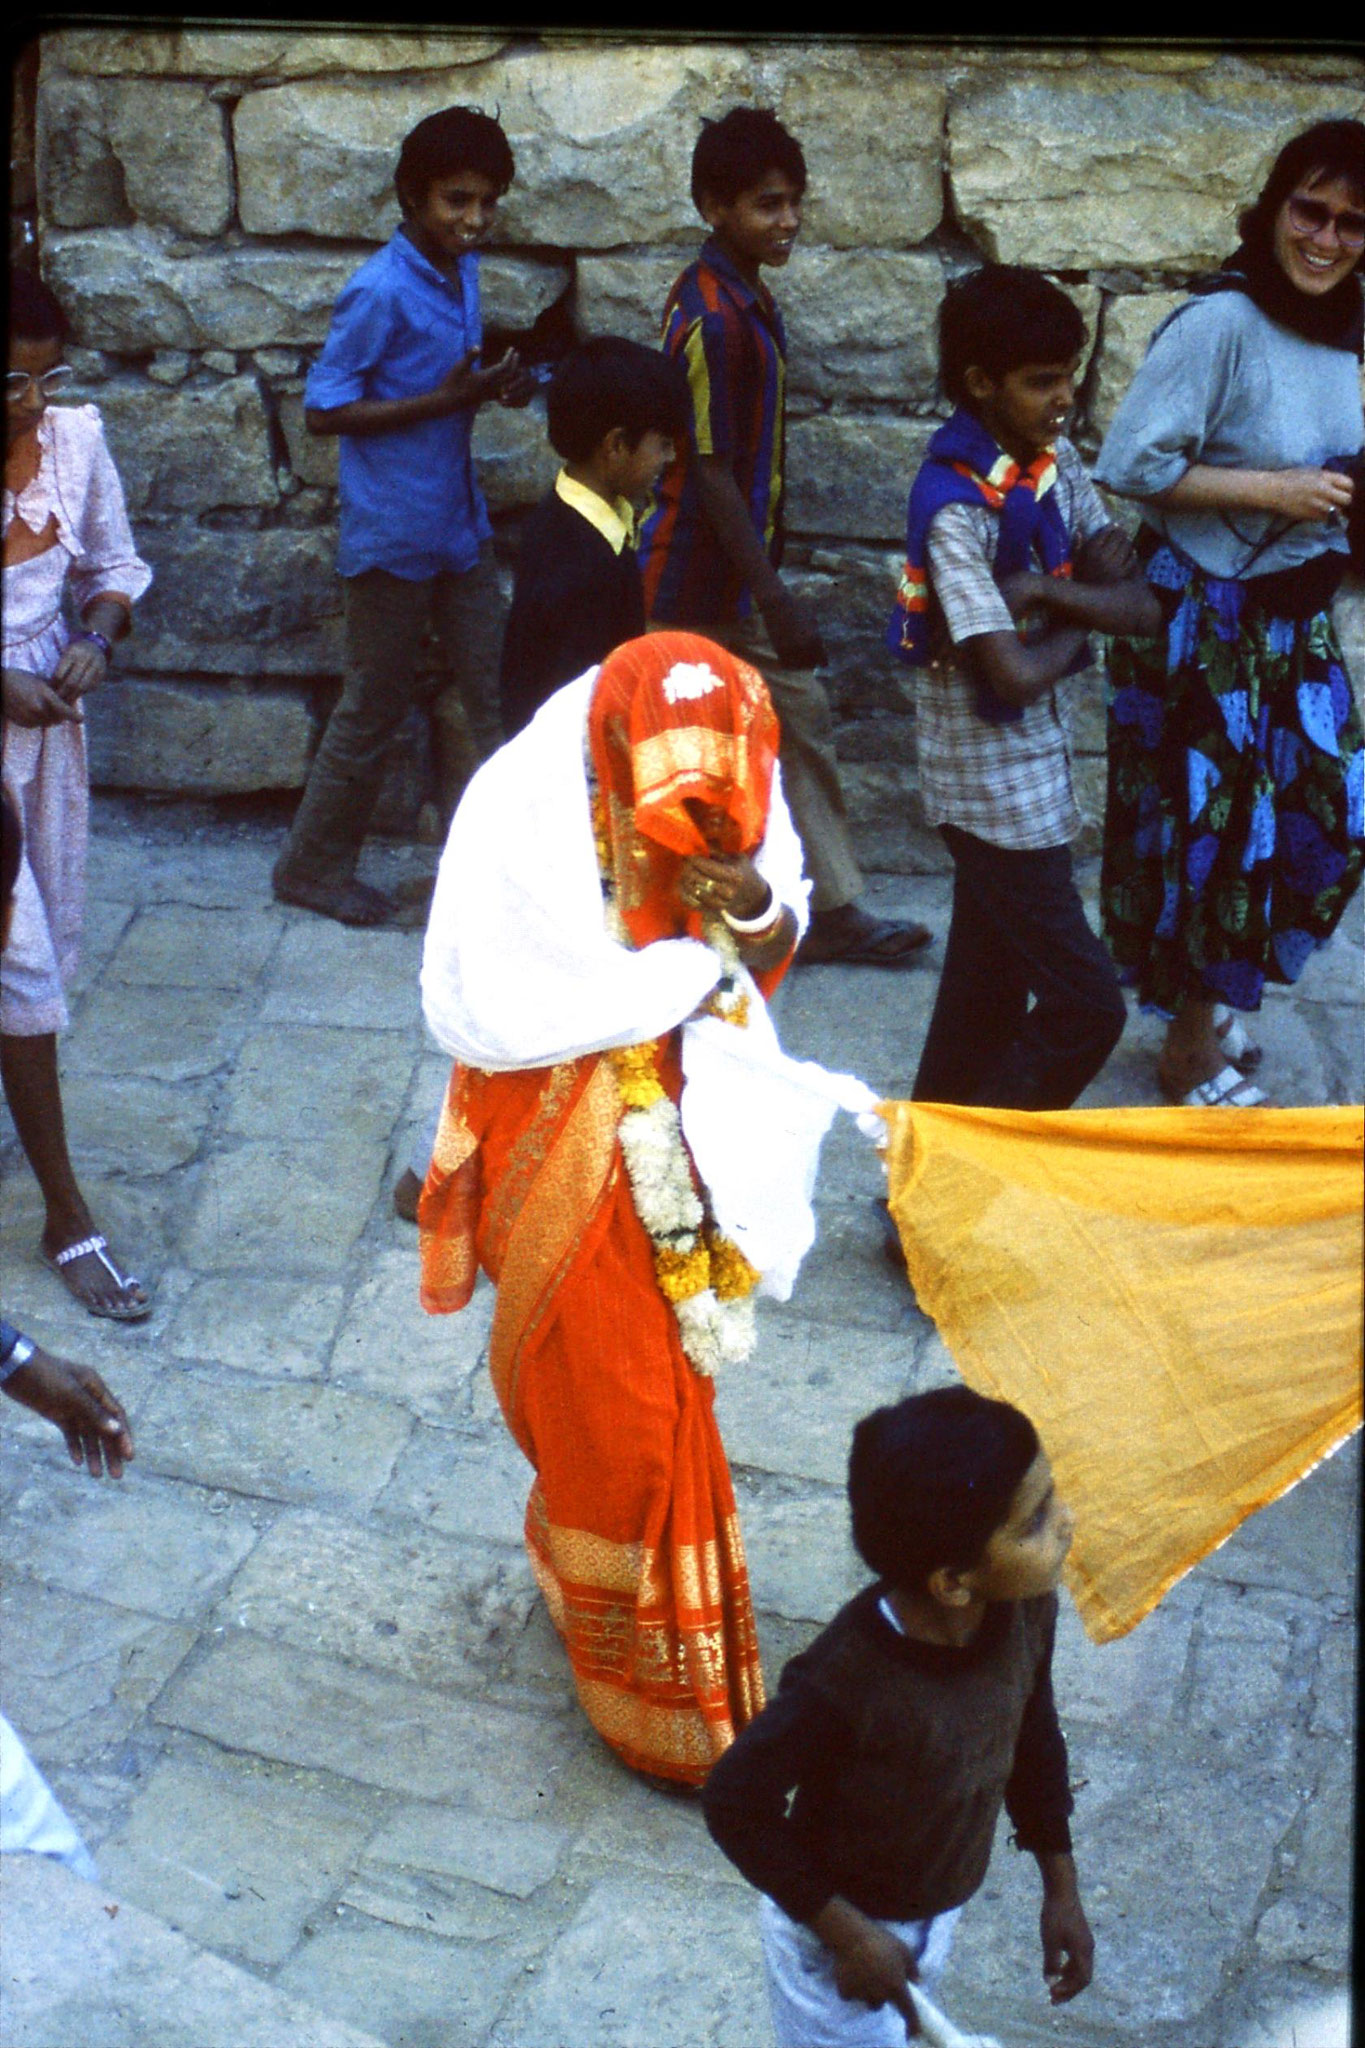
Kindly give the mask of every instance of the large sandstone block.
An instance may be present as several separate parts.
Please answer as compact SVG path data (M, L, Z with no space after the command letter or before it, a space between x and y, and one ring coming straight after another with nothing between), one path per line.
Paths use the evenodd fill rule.
M339 469L339 437L316 435L309 432L304 421L304 400L301 393L284 394L279 400L279 419L285 440L292 473L302 485L336 489Z
M253 377L240 376L196 388L165 389L121 378L99 387L99 407L131 511L135 512L201 512L217 507L272 507L278 500L268 421L259 385Z
M314 725L303 695L285 688L233 688L182 681L119 678L88 699L87 725L92 783L98 787L131 788L178 794L214 795L300 787L306 779Z
M704 233L700 225L693 243L669 249L581 256L577 264L575 305L580 328L587 335L616 334L652 347L659 343L664 302L674 281L695 258Z
M384 239L400 218L391 182L402 138L418 120L455 100L497 107L516 159L518 174L499 211L498 237L523 244L588 249L679 237L696 223L689 193L689 159L702 116L743 98L751 67L742 52L706 45L603 45L528 51L459 72L402 80L361 94L348 84L323 80L250 91L235 110L234 127L241 219L248 232Z
M441 70L485 60L498 52L506 38L495 35L451 31L410 34L310 32L283 28L242 31L205 28L131 30L71 29L45 39L44 58L73 72L103 76L121 74L217 78L290 77Z
M186 254L168 235L142 226L76 233L59 231L45 237L46 277L68 310L76 337L86 346L127 353L159 349L231 349L322 344L339 288L359 265L355 252L238 247Z
M139 529L139 546L156 574L153 585L138 605L132 654L141 670L244 676L267 674L336 675L342 667L341 592L334 571L335 536L330 529L215 530L179 523L157 529Z
M215 236L225 231L231 215L231 181L223 113L202 87L181 82L116 79L100 82L45 72L38 95L39 186L42 209L49 219L64 227L121 225L133 218L189 234Z
M534 504L551 487L561 462L548 442L543 404L535 403L521 410L491 405L482 407L476 416L473 431L473 447L477 475L491 513L496 513Z
M881 43L851 46L817 42L806 45L788 44L761 53L759 90L733 96L770 105L802 145L808 172L804 233L809 241L843 249L902 248L922 241L937 228L943 216L942 143L947 95L943 52Z
M1062 269L1149 265L1192 269L1218 261L1235 243L1235 216L1254 196L1279 146L1326 111L1321 86L1279 77L1260 67L1228 61L1192 76L1128 73L1104 66L1039 74L1031 70L975 79L952 97L948 119L949 173L959 218L987 254L996 259ZM1346 94L1332 112L1360 113L1362 94Z
M484 327L496 326L516 330L528 329L539 315L566 293L573 282L573 269L568 260L490 253L480 261L480 297Z
M792 389L828 399L845 397L927 403L933 399L936 377L935 325L944 279L936 256L883 250L836 250L798 247L776 283L788 333L788 373Z
M1126 295L1112 299L1104 310L1102 342L1098 353L1089 409L1092 424L1101 436L1106 432L1143 359L1150 337L1163 319L1185 300L1184 293L1154 293L1142 295Z
M47 222L62 227L122 226L134 219L124 185L123 170L109 135L104 85L91 79L41 75L36 108L36 181L40 207Z
M911 482L938 421L831 414L795 421L788 427L786 523L792 532L896 543L904 536L906 503Z

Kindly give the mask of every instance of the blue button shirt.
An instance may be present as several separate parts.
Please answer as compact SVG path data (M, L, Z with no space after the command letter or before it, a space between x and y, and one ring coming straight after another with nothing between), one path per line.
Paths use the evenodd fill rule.
M342 577L378 567L411 581L471 569L492 529L474 473L470 445L473 407L386 433L340 437L340 537L337 566ZM458 259L458 283L432 266L402 229L347 282L337 302L326 343L306 382L305 405L325 411L363 399L392 399L427 394L466 354L482 345L477 256L468 253Z

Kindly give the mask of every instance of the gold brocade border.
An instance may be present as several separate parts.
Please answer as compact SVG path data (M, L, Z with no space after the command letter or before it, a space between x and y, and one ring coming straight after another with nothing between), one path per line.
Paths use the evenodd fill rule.
M699 1782L734 1738L735 1731L728 1711L712 1719L695 1707L674 1707L655 1704L610 1683L575 1674L575 1682L584 1710L601 1735L640 1767L672 1766Z
M530 1118L514 1143L496 1189L485 1200L482 1219L484 1243L490 1267L500 1274L514 1223L554 1142L554 1130L559 1121L579 1067L575 1060L553 1065Z
M593 1072L511 1224L499 1276L490 1342L490 1372L499 1401L510 1420L515 1415L516 1381L520 1353L544 1309L554 1280L566 1265L591 1224L616 1172L619 1095L611 1062L598 1055Z
M746 736L703 726L671 729L637 741L632 751L632 762L636 809L666 804L679 783L693 784L699 775L721 783L746 786L749 772L749 751Z

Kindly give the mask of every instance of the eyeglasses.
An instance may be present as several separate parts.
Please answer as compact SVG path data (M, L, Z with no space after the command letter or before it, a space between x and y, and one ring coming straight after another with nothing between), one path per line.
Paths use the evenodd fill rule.
M60 365L36 378L29 372L9 370L6 377L6 401L18 401L27 397L32 386L36 384L44 398L51 398L68 386L77 374L70 365Z
M1331 224L1335 227L1338 241L1342 249L1357 251L1365 247L1365 213L1349 210L1335 212L1322 202L1295 194L1290 196L1287 203L1289 222L1297 233L1315 237Z

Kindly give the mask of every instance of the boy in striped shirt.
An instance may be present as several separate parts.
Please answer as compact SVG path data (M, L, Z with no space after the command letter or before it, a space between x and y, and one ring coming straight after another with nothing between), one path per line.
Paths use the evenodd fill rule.
M923 926L878 920L857 906L863 880L851 846L835 751L829 702L815 672L826 656L815 613L781 580L786 343L780 311L760 277L760 268L786 265L800 227L806 168L801 148L770 111L741 107L704 126L692 159L692 198L712 231L697 260L675 281L664 311L663 348L686 367L691 398L689 433L661 478L640 536L640 557L650 624L706 632L762 671L781 721L783 780L813 882L812 921L800 958L899 968L932 936Z

